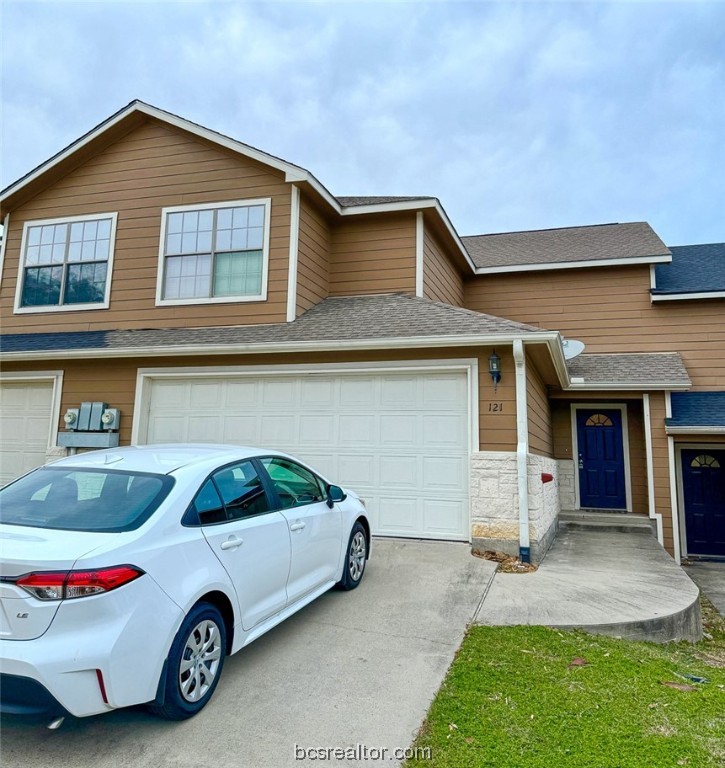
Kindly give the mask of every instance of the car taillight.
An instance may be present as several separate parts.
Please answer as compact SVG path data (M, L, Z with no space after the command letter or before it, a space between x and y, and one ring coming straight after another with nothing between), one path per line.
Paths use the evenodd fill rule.
M130 582L143 575L144 571L129 565L120 565L106 568L87 570L30 573L22 576L15 580L15 584L41 600L57 600L78 598L110 591Z

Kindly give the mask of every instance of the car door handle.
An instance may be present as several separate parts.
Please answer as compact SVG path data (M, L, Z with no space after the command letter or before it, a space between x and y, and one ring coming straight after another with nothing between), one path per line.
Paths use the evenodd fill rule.
M227 540L221 543L220 548L223 550L232 550L237 548L243 544L243 539L235 537L229 537Z
M298 531L303 529L306 527L306 523L302 522L303 521L299 521L294 523L289 526L291 532L292 531Z

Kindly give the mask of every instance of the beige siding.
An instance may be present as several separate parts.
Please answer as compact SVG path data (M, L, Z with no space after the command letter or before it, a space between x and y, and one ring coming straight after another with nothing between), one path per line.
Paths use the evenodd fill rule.
M114 143L11 213L1 292L3 329L7 332L27 332L125 328L229 325L233 323L284 322L286 312L287 273L290 217L290 185L286 184L281 173L151 120ZM268 301L168 307L155 307L155 296L162 207L265 197L272 197ZM53 312L13 315L22 229L24 221L95 213L118 212L110 308L103 310Z
M526 373L527 391L528 423L529 448L530 452L544 456L553 457L553 434L551 409L548 398L546 385L531 360L527 357Z
M516 450L516 428L513 360L510 352L500 349L504 379L494 396L491 380L487 372L491 348L464 348L444 350L390 350L375 352L340 352L287 355L234 355L203 357L171 357L107 360L78 360L54 363L53 368L64 370L60 416L70 407L77 407L81 401L102 401L122 410L121 431L121 444L129 444L131 437L137 369L187 366L286 365L298 363L324 363L477 358L479 366L479 420L482 450L511 451ZM35 371L49 369L47 360L29 363L14 362L4 364L3 371ZM489 404L502 403L502 411L489 410ZM58 428L64 428L62 418Z
M415 248L416 244L415 211L340 219L332 234L331 243L330 294L336 296L401 292L415 294Z
M424 231L424 245L423 254L424 258L423 287L424 297L434 301L442 302L455 306L462 306L464 297L462 276L459 270L447 255L436 235L427 228Z
M327 297L329 292L330 248L331 233L329 224L319 210L305 197L301 195L300 208L297 288L297 312L298 316Z
M580 339L586 343L589 353L678 351L682 354L695 389L725 389L725 300L650 302L650 266L634 266L517 273L505 275L484 275L468 279L465 285L465 304L468 308L559 331L566 337Z

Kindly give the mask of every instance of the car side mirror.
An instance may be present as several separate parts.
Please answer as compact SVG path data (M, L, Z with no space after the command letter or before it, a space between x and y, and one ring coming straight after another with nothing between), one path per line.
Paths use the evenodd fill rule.
M334 485L330 485L328 488L328 497L327 502L329 507L332 508L334 504L344 501L347 497L343 489L338 486Z

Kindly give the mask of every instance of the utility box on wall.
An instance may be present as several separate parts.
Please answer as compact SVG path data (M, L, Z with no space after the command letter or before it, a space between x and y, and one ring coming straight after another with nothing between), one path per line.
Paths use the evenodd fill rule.
M107 404L102 402L82 402L79 408L69 408L64 416L64 421L68 430L58 433L58 446L72 448L110 448L119 446L120 410L109 408Z

